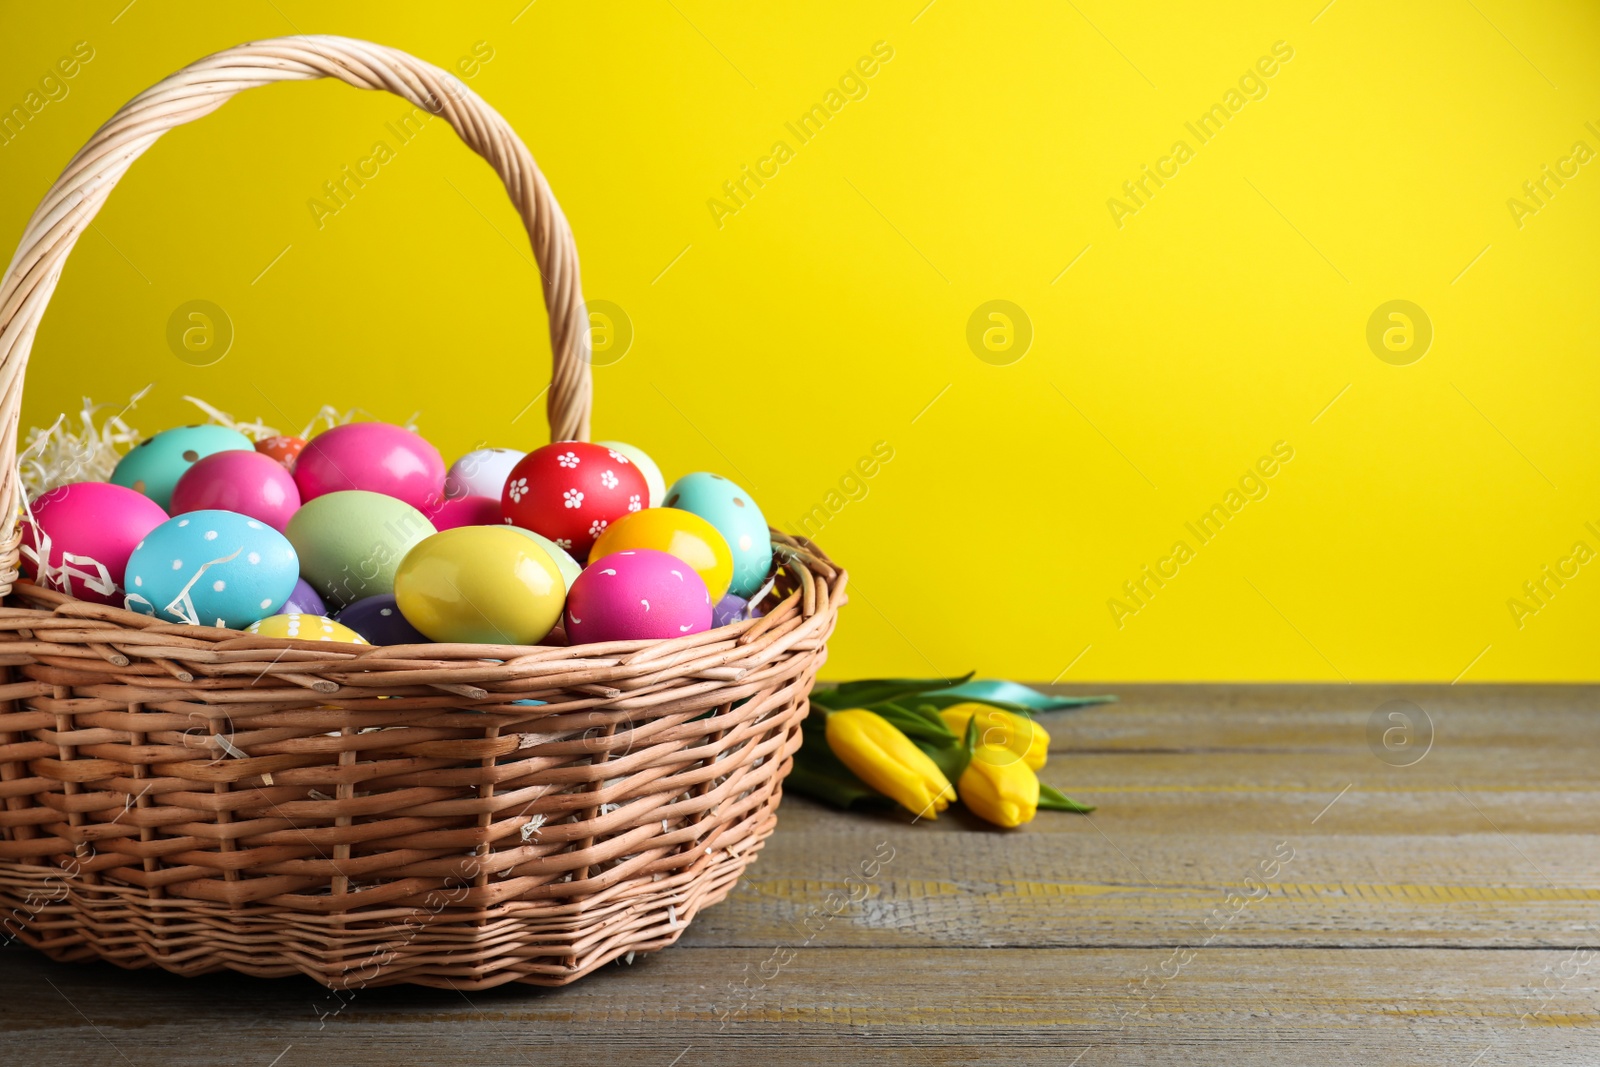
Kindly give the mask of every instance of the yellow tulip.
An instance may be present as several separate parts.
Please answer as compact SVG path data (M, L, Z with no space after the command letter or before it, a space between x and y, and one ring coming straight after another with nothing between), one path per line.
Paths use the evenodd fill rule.
M1034 720L1000 709L976 703L962 703L944 709L940 715L959 740L965 736L969 720L978 716L977 744L995 746L1009 750L1022 760L1030 769L1037 771L1045 765L1050 741L1048 733Z
M851 709L828 713L826 724L826 737L829 747L840 760L865 783L917 815L933 819L956 798L956 792L938 766L902 732L881 716L863 709Z
M1036 813L1040 790L1039 782L1033 770L1010 749L996 745L978 745L974 751L973 758L959 780L960 801L973 812L988 822L1011 829L1032 820Z

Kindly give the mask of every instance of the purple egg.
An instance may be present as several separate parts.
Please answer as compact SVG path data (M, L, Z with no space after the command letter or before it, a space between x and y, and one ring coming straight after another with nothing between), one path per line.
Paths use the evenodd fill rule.
M619 640L668 639L709 630L713 611L706 586L695 571L676 556L649 548L614 552L595 561L578 576L568 594L565 617L567 637L572 645Z
M748 600L729 592L713 608L712 628L725 626L735 622L761 617L763 613L759 607L751 608L747 616Z
M379 594L356 601L337 613L337 621L359 634L373 645L398 645L430 643L429 639L414 627L402 616L393 594Z
M297 580L293 591L282 607L278 609L277 614L294 614L328 616L328 610L323 598L301 577Z

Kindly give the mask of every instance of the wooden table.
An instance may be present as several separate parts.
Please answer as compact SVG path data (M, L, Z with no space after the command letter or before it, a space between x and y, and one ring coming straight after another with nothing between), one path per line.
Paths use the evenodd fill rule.
M1056 742L1045 779L1101 809L1088 817L1045 812L1022 832L994 832L955 811L932 824L837 814L794 796L784 801L779 829L737 892L698 919L677 947L554 991L510 987L473 994L410 989L364 989L347 1002L306 981L215 976L191 980L101 966L58 966L17 948L0 952L0 1061L33 1065L612 1064L648 1067L852 1062L1106 1064L1437 1064L1443 1066L1600 1064L1600 719L1593 687L1121 686L1122 703L1045 718Z

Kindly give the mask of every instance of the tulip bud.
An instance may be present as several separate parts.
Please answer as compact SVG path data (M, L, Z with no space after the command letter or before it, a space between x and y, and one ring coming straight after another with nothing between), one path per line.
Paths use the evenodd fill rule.
M827 742L834 754L865 783L917 815L933 819L957 798L955 791L939 767L902 732L881 716L861 708L829 712L825 728Z
M978 723L977 744L995 746L1009 750L1032 770L1037 771L1045 765L1050 741L1048 733L1034 720L997 708L976 703L961 703L944 709L939 714L958 739L965 736L969 720L976 716Z
M1036 813L1040 791L1040 784L1033 770L1010 749L996 745L978 745L974 750L972 760L959 779L960 801L981 818L996 825L1012 828L1032 820Z

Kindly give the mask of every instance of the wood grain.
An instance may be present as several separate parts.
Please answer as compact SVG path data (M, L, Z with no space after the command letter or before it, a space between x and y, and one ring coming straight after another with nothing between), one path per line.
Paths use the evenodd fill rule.
M728 901L700 915L678 946L558 990L503 989L469 994L401 988L333 994L302 980L197 979L53 963L15 948L0 953L0 1046L15 1063L254 1064L534 1063L741 1064L753 1063L1104 1064L1594 1064L1600 1058L1600 846L1592 832L1600 799L1598 691L1586 687L1426 688L1242 686L1123 687L1121 703L1048 717L1054 741L1046 780L1101 808L1089 818L1049 813L1017 833L992 832L954 810L933 823L839 814L794 796L784 799L778 830ZM1435 744L1414 766L1389 766L1368 747L1367 720L1384 701L1400 697L1427 711Z

